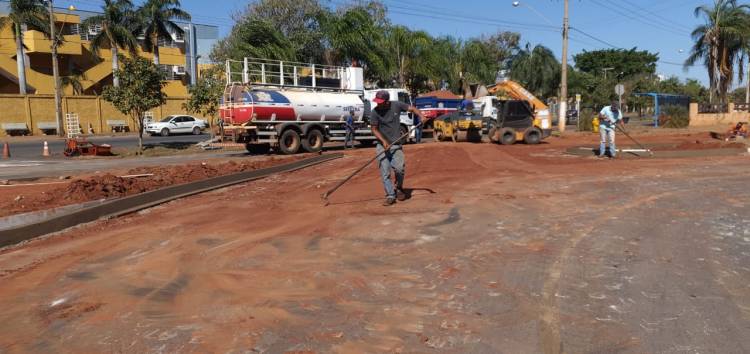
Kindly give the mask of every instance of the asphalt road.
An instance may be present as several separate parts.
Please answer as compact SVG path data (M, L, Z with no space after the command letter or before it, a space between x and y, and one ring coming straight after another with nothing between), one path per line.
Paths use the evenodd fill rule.
M42 157L43 145L44 139L38 139L36 137L26 140L21 140L17 139L9 142L11 153L11 160L25 160L38 159ZM165 137L144 135L144 145L161 146L177 146L187 144L192 144L209 139L209 135L205 133L200 135L177 135ZM96 144L110 144L115 149L131 149L137 147L139 138L135 135L124 135L120 136L98 136L87 139ZM65 159L63 153L65 146L65 140L54 137L50 137L47 141L52 155L51 159Z

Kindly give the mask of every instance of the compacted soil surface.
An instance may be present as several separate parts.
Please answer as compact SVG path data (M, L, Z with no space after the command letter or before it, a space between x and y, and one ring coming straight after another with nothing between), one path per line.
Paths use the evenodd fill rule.
M458 143L436 143L406 146L408 201L382 207L383 192L375 166L369 167L334 194L326 207L319 196L373 155L373 149L354 150L340 159L305 169L178 200L125 217L89 224L0 251L0 352L103 352L413 353L750 353L750 200L747 196L748 156L605 159L564 154L570 147L597 144L594 135L570 135L535 146ZM643 136L644 142L679 144L703 137L675 136Z
M92 175L86 175L64 181L46 179L36 182L19 182L17 186L11 184L0 187L0 217L21 213L54 208L67 205L97 200L114 198L136 194L164 187L196 181L213 177L263 168L294 161L304 157L302 155L281 157L247 158L237 161L192 162L181 165L146 167L138 167L133 169L109 171Z

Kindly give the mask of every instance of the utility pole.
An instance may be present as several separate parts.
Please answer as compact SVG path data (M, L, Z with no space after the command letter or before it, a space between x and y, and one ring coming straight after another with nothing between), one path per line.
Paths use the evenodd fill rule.
M602 70L604 74L604 78L606 81L607 77L607 72L616 69L613 67L609 67L607 68L603 68Z
M567 103L568 90L567 83L567 67L569 24L569 0L564 0L563 38L562 58L561 79L561 91L559 105L560 103L558 121L558 128L561 134L564 133L566 125Z
M60 88L60 83L58 63L57 52L58 42L55 31L55 21L53 4L53 0L48 0L50 24L51 51L54 86L55 114L57 126L57 132L58 136L63 137L64 133L63 129L64 125L62 119L61 105Z

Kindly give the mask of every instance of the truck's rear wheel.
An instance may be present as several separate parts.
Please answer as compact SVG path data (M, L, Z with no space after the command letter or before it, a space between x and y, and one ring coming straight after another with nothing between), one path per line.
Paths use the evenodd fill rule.
M249 143L245 145L245 146L248 153L256 155L264 154L268 154L270 150L270 144L249 144Z
M525 132L524 137L524 142L527 144L539 144L541 141L542 136L542 132L537 128L530 128Z
M515 143L516 141L516 134L514 129L510 128L502 128L499 132L499 142L503 145L511 145Z
M321 151L323 147L324 142L324 138L323 134L320 130L316 129L312 129L307 132L306 137L302 141L302 147L305 151L313 153Z
M300 149L301 141L300 135L294 129L289 129L284 131L278 140L279 148L282 154L286 154L288 155L297 153Z

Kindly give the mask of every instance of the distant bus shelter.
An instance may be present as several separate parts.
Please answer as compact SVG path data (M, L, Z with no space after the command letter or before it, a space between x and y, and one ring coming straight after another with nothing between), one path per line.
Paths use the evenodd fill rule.
M654 114L653 118L654 122L654 128L659 126L660 107L663 106L675 105L676 106L682 106L689 110L690 98L689 96L681 95L658 93L653 92L649 93L634 93L634 96L645 97L652 97L654 100Z

